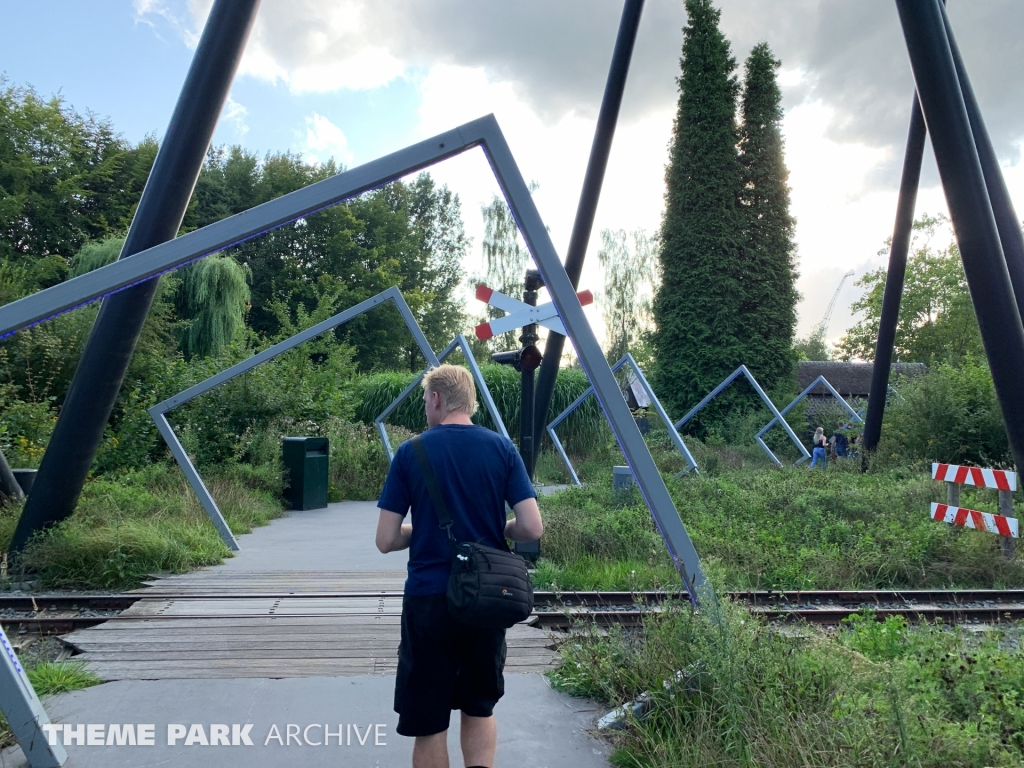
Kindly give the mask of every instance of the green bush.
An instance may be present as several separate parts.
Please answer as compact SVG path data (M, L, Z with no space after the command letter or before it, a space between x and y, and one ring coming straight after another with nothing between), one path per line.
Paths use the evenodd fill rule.
M941 364L925 375L913 378L899 387L900 397L893 399L887 408L882 433L883 439L877 452L879 460L887 464L937 461L941 462L987 466L1009 466L1012 461L1000 410L990 372L985 364L969 358L958 367Z

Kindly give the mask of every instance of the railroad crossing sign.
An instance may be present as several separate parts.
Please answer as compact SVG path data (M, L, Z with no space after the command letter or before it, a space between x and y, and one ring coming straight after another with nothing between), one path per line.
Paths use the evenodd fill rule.
M533 324L539 324L556 333L566 336L566 331L558 315L553 303L549 302L538 306L533 306L514 298L501 293L481 284L476 288L476 298L492 306L510 313L505 316L476 326L475 333L478 339L487 340L498 334ZM576 293L582 306L593 302L593 294L588 290Z

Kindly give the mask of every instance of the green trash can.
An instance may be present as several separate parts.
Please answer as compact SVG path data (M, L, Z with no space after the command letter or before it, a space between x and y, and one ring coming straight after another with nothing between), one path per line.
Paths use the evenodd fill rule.
M283 443L283 461L286 474L285 498L291 510L308 510L325 508L328 503L327 491L328 487L328 439L321 437L285 437Z

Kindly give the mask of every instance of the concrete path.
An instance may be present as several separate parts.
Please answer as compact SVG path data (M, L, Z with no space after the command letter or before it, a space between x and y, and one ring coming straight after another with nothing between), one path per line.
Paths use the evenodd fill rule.
M412 740L396 735L397 716L392 709L394 676L367 676L282 678L123 680L48 699L44 704L54 723L88 726L107 735L112 725L152 725L153 745L68 745L68 768L131 768L201 766L260 768L275 766L357 766L397 768L411 765ZM405 567L405 553L381 556L372 544L378 512L373 502L344 502L324 510L295 512L239 538L241 550L223 565L204 570L214 579L247 572L283 572L291 570L391 570ZM499 752L496 765L520 768L607 768L608 746L588 734L602 711L592 703L558 694L541 674L506 674L506 694L496 709L499 727ZM203 746L213 735L212 725L224 725L229 736L236 724L238 746ZM454 713L448 740L452 766L462 765L458 742L458 713ZM0 753L0 768L26 765L18 747ZM325 723L332 734L344 730L344 746L332 735L330 746L322 745ZM182 736L169 746L170 726L182 726ZM244 743L243 732L253 744Z
M116 682L53 698L46 705L52 720L72 724L153 724L153 746L68 746L67 768L173 768L192 766L227 768L301 767L406 768L411 764L412 740L395 734L396 715L391 711L394 677L331 678ZM498 767L511 768L606 768L605 746L584 734L596 714L586 702L565 697L550 689L541 675L508 675L506 695L495 709L499 727ZM233 746L204 746L196 729L191 746L185 746L192 724L201 725L208 742L212 724L252 726L247 734L253 745ZM454 714L448 740L452 767L462 765L458 744L458 713ZM3 767L25 765L19 751L11 750L0 758ZM184 725L185 735L168 746L168 724ZM329 746L323 744L325 723L332 734L343 731L343 746L333 734Z
M374 541L379 511L375 501L350 501L331 504L324 510L288 511L285 517L274 520L267 526L253 529L252 533L239 537L240 552L215 569L227 571L336 570L399 570L407 567L407 551L383 555L375 548Z

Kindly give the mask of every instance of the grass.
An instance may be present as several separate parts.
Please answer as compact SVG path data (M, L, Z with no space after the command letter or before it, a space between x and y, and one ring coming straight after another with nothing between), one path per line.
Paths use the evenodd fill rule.
M561 644L563 666L550 674L556 686L572 694L595 697L611 706L633 699L643 691L652 691L657 704L649 718L631 721L616 738L612 764L631 768L701 766L920 766L1019 766L1024 760L1024 664L1019 644L1022 627L974 635L937 627L909 628L898 618L879 623L870 615L857 619L835 637L812 631L802 638L778 633L739 606L724 604L719 611L696 614L682 605L648 619L643 630L580 631ZM680 681L665 687L679 673Z
M45 586L118 590L137 587L151 573L160 571L183 572L220 562L230 554L176 465L160 464L138 471L95 479L86 484L74 515L30 541L16 566L39 576ZM283 513L276 495L268 489L275 482L272 473L239 465L230 465L204 475L207 486L235 534L246 533ZM0 540L6 548L21 511L20 505L9 505L0 509Z
M86 669L84 663L69 660L50 662L42 662L26 669L27 675L38 697L42 698L57 694L80 690L100 684L101 680L96 674ZM16 741L5 716L0 713L0 748L11 746Z
M27 674L37 695L41 697L83 689L100 684L101 680L96 674L86 669L84 663L68 660L55 662L43 662L28 670Z
M992 588L1024 587L1024 558L1007 561L1000 555L998 538L990 534L936 523L929 518L929 502L944 500L945 488L922 471L900 470L862 474L853 462L813 473L805 467L778 469L728 448L719 453L717 471L677 478L665 472L669 489L708 574L719 589L819 589L967 587ZM600 583L604 588L629 589L632 584L661 584L672 569L663 543L640 496L613 497L607 463L602 476L582 488L571 488L540 500L546 527L537 584L584 589ZM962 505L995 512L995 493L963 488Z

